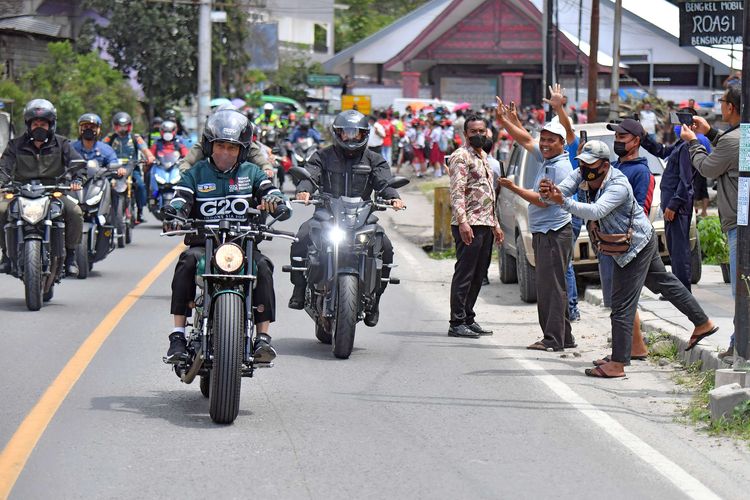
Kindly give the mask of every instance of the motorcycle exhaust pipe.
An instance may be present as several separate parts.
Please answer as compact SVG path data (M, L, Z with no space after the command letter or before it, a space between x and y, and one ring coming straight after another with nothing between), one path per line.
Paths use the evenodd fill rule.
M196 354L195 359L188 371L181 376L182 383L188 384L192 383L202 366L204 360L203 351L201 350Z

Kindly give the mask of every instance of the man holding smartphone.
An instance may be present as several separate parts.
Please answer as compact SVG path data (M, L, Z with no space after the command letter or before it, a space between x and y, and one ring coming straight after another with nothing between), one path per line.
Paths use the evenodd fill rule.
M529 228L532 234L535 258L537 303L539 321L544 337L526 348L534 350L555 351L576 347L569 318L566 279L566 271L572 250L572 233L571 216L558 205L552 204L539 195L539 185L543 178L548 178L555 183L561 182L573 172L568 154L565 150L567 132L557 119L546 124L541 131L538 144L519 123L513 102L509 108L497 97L498 104L496 115L498 121L519 144L542 164L533 184L533 189L526 189L505 178L500 179L500 185L529 202L528 214Z

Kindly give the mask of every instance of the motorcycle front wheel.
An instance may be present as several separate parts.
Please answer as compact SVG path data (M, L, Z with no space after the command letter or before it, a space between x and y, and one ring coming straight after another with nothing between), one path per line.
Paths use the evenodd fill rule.
M213 362L210 374L209 409L210 416L213 421L220 424L228 424L233 422L238 415L241 383L242 351L244 336L244 301L239 295L232 293L223 293L215 299L212 332Z
M348 359L353 349L353 345L357 320L358 292L358 280L357 276L351 275L340 275L338 279L338 290L336 318L335 326L333 334L333 352L335 357L341 359Z
M24 247L24 272L25 298L27 308L31 311L37 311L42 308L43 298L42 273L42 240L26 240Z
M76 251L76 263L79 269L77 279L86 279L88 276L90 268L89 255L89 241L90 233L85 231Z

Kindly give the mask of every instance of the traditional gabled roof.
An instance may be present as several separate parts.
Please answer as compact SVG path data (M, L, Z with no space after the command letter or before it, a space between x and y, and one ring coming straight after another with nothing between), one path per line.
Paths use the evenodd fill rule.
M59 37L62 27L60 24L43 21L32 16L26 16L22 17L16 17L5 19L0 19L0 30L7 30L27 33L31 33L55 38Z

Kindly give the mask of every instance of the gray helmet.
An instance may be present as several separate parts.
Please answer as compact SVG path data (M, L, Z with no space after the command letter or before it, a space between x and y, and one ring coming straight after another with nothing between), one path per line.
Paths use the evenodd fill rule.
M335 145L342 149L350 155L358 152L364 150L367 144L369 136L369 126L367 117L358 111L352 110L346 110L337 115L331 127Z
M27 133L31 136L31 122L35 119L44 119L48 121L50 125L47 134L47 141L55 135L57 114L55 108L50 101L43 99L33 99L27 103L24 109L23 115L26 126Z
M246 160L252 140L253 130L252 125L244 114L236 110L224 109L213 113L207 120L202 137L202 145L204 156L207 158L212 155L213 142L227 142L239 145L241 149L238 159L238 163L242 163Z
M126 112L121 111L115 114L112 119L112 124L113 128L116 125L125 126L132 125L132 117Z

